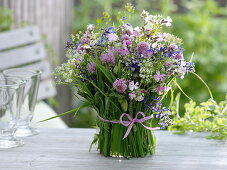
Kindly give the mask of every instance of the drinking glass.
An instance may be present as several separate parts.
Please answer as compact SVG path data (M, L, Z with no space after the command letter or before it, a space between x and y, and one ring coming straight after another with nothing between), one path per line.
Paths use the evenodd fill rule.
M15 136L16 124L18 120L19 116L20 108L21 108L23 92L24 88L25 82L12 79L10 79L0 78L0 148L9 148L21 146L24 144L22 141L16 139Z
M19 119L17 123L17 125L16 136L21 137L31 136L39 134L39 131L31 126L31 120L32 120L35 107L36 104L38 91L41 73L41 71L37 70L32 71L32 70L25 69L21 68L15 68L17 69L12 69L4 70L3 73L4 77L8 78L11 77L19 79L25 81L25 87L23 97L23 101Z

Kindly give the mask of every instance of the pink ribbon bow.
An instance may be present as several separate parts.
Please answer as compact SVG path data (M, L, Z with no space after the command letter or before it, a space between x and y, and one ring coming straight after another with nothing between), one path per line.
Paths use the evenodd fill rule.
M133 127L134 123L138 123L142 125L145 128L149 130L156 130L161 128L159 127L153 127L155 128L149 127L143 124L143 122L152 118L153 118L152 115L146 117L144 113L142 112L138 112L135 117L136 118L132 118L129 114L125 113L123 113L120 117L119 121L107 120L99 116L98 116L100 120L104 121L105 122L113 123L117 123L122 125L126 127L128 127L126 132L123 138L123 139L127 138L127 137L131 131L132 127ZM129 119L127 121L123 120L124 115L125 116ZM141 114L143 118L138 119L139 114L140 116Z

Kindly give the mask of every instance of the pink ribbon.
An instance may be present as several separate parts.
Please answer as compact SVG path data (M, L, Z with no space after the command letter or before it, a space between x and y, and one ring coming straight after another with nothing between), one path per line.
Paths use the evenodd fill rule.
M132 118L129 114L125 113L123 113L120 117L119 121L107 120L103 118L98 115L98 118L103 121L106 122L113 123L117 123L122 125L126 127L128 127L126 132L123 138L123 139L127 138L127 137L131 131L132 127L133 127L134 123L138 123L142 125L145 128L149 130L156 130L161 128L159 127L153 127L155 128L149 127L143 124L143 122L152 118L154 117L151 115L146 117L144 113L142 112L138 112L135 117L136 118ZM125 116L129 119L127 121L123 120L124 115ZM143 118L138 119L139 114L140 116L141 114Z

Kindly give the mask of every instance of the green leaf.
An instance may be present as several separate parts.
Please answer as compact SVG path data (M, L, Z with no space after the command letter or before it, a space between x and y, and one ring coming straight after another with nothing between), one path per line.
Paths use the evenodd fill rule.
M128 103L126 99L122 99L124 100L119 100L119 102L122 108L123 112L126 112L128 108Z
M45 119L41 121L39 122L42 122L47 121L55 118L60 117L65 115L74 113L77 114L77 113L80 109L93 105L89 103L85 103L83 104L77 108L71 110L60 114L56 116L48 118L49 119Z
M207 88L210 95L211 99L213 99L213 96L211 91L209 87L203 79L197 74L193 72L191 73L194 74L206 87Z
M113 83L113 78L116 79L112 74L110 74L109 70L100 64L97 60L91 59L102 72L112 85Z
M194 101L185 93L177 82L176 79L174 81L176 85L179 89L188 99Z

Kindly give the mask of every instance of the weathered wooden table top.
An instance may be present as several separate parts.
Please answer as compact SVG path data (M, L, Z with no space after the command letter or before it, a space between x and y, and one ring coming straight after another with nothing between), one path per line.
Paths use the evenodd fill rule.
M205 139L202 134L175 135L170 132L164 131L156 131L157 140L156 155L143 158L129 159L107 158L100 155L95 148L89 153L88 149L92 140L95 129L40 129L40 135L35 136L23 139L26 143L23 147L10 149L0 149L0 170L31 170L35 169L40 170L95 170L122 169L126 170L137 169L145 170L149 169L174 170L187 170L185 169L194 170L196 169L201 170L213 170L220 169L227 170L227 143L214 140Z

